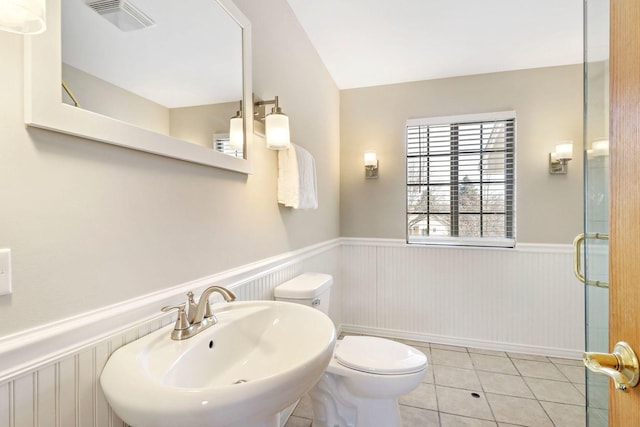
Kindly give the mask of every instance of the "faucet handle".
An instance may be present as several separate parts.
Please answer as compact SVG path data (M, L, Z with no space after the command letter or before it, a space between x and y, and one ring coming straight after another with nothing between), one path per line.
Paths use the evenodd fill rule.
M188 303L187 317L189 324L193 324L195 319L197 308L197 304L194 299L194 295L192 291L187 292Z
M187 329L190 325L189 321L185 312L185 308L186 304L184 303L174 306L166 306L161 309L162 312L168 312L174 309L178 309L178 316L175 325L174 330L183 330Z

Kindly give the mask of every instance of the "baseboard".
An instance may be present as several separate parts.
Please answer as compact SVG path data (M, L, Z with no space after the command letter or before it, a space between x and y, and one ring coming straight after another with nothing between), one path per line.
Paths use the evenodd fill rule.
M507 352L531 354L553 357L579 360L582 359L583 350L576 349L572 350L556 348L541 347L526 345L522 345L511 343L507 343L438 335L415 333L403 331L341 324L338 328L339 333L348 333L379 336L383 337L409 340L421 342L456 346Z

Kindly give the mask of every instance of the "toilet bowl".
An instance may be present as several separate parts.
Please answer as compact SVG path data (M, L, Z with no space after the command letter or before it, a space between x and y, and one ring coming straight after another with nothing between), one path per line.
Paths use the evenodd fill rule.
M426 373L427 361L424 354L409 346L383 338L360 336L348 336L337 342L334 356L325 372L317 384L309 393L312 400L314 414L313 427L320 427L398 427L402 426L398 404L398 397L411 391L419 385Z
M333 357L323 376L310 392L314 414L313 427L402 427L397 398L417 388L426 373L427 359L423 353L407 345L383 338L363 336L347 336L337 342ZM275 299L313 306L328 314L330 289L333 280L330 275L317 273L305 273L277 287L274 292Z

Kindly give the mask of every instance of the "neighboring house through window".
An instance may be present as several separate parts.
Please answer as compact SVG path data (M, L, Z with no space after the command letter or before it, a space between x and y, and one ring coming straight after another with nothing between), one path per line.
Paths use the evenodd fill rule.
M502 112L477 115L415 119L408 120L406 130L407 180L407 243L513 247L515 243L515 205L514 201L515 175L515 112Z

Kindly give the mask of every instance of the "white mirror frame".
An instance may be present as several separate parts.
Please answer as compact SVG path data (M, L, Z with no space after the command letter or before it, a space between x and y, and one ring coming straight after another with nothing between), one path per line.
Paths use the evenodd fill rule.
M245 151L245 159L229 156L218 151L144 129L128 123L63 103L61 97L61 0L47 0L47 30L39 35L25 37L25 121L27 125L103 142L119 146L246 174L252 174L252 164L249 156L253 133L252 109L246 107L253 105L252 95L251 52L251 29L250 22L231 0L216 0L242 28L243 88Z

